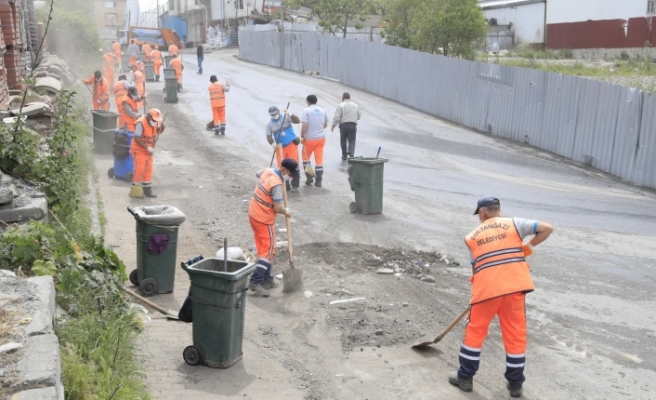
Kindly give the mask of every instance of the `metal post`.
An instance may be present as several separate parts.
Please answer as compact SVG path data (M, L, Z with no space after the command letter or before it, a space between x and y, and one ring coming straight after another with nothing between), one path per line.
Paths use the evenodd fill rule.
M159 8L159 0L157 0L156 16L157 22L157 27L158 29L162 27L160 25Z

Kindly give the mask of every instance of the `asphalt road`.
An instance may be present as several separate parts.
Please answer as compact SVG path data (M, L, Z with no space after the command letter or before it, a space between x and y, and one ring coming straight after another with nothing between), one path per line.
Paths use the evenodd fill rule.
M324 188L304 187L291 199L298 243L348 242L439 251L453 256L464 265L460 270L463 281L468 275L468 254L462 238L479 223L473 212L480 195L493 194L501 200L502 214L546 221L554 225L555 231L548 241L537 247L530 263L537 290L527 298L530 334L526 373L535 392L544 394L542 398L614 398L656 399L656 331L655 273L652 266L656 263L656 194L650 190L626 184L606 174L525 145L473 132L388 100L324 79L240 61L233 50L205 54L205 75L195 75L195 54L184 54L184 89L174 115L183 116L189 125L190 146L202 146L205 152L226 151L263 167L268 166L272 151L263 134L271 104L283 109L289 101L291 111L300 115L305 105L305 96L315 93L331 119L343 91L349 91L353 100L361 106L363 116L358 127L356 156L374 156L381 146L381 156L390 160L385 166L384 214L371 216L350 213L347 206L354 199L347 182L347 164L341 161L338 129L327 133ZM227 96L227 136L218 138L203 128L211 116L207 90L211 73L230 81L231 89ZM483 362L483 369L498 359ZM168 162L163 154L157 162Z

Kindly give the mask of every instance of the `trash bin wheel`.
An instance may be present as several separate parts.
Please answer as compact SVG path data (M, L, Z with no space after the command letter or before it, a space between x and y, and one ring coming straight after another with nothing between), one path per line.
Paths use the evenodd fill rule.
M186 347L183 351L183 358L186 363L193 366L198 365L203 358L201 350L197 347L192 345Z
M114 168L112 167L108 169L107 174L109 178L113 178L115 177Z
M359 211L359 208L356 202L351 202L349 206L349 210L353 213L355 213Z
M139 285L139 290L143 297L150 297L158 293L158 286L157 281L151 278L147 278L140 282Z
M129 276L129 281L135 286L139 286L138 277L138 272L136 269L132 271Z
M128 172L125 176L125 180L131 182L132 182L134 177L134 173L132 172Z

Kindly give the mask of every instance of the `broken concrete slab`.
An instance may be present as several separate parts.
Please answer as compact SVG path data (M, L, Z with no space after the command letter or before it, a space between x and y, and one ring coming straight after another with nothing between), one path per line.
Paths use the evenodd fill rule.
M14 198L14 192L8 187L0 187L0 205L4 205L8 204L12 202Z
M25 104L22 109L17 108L10 110L10 114L16 115L21 114L29 117L44 114L50 116L55 115L50 105L44 102L35 102L37 101Z
M46 198L32 198L22 195L22 196L15 198L12 203L0 206L0 220L1 220L7 223L19 222L27 220L40 220L47 217L48 207Z
M55 298L55 291L54 280L52 276L37 276L26 279L31 283L35 284L36 288L35 293L38 299L43 303L50 314L49 316L51 324L55 316L55 309L56 305Z
M52 77L40 77L36 79L34 87L38 94L45 94L40 91L42 90L49 92L57 93L61 92L63 86L60 80L56 78Z
M60 399L57 388L52 387L46 387L48 388L33 389L24 391L14 394L11 398L11 400L58 400ZM63 399L63 397L60 398Z
M18 384L21 388L38 386L45 387L54 387L59 384L61 376L59 343L57 337L53 334L45 334L26 338L24 342L25 352L23 357L18 364L18 369L20 372L20 379Z

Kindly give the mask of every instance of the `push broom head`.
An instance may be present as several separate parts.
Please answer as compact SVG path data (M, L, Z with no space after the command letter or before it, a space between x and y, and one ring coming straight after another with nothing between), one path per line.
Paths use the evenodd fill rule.
M313 167L310 165L309 165L304 168L305 173L313 177L316 177L316 173L314 167Z

